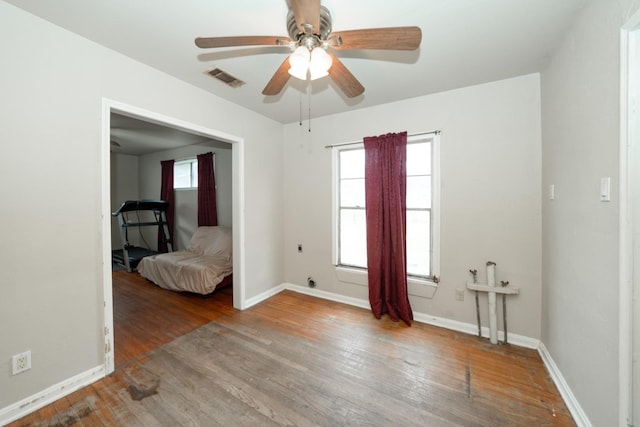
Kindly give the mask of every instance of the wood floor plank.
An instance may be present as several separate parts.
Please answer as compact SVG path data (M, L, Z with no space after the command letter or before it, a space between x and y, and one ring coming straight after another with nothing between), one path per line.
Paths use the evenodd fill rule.
M99 402L103 403L99 406L100 413L104 413L103 417L107 425L120 426L129 426L136 427L144 425L128 408L124 401L119 397L119 393L122 386L119 373L116 373L94 384L96 390L99 397Z
M116 366L132 358L146 353L219 317L233 312L231 287L225 288L208 297L187 293L177 293L157 287L136 273L130 273L122 270L113 273L114 329L115 362Z
M132 273L114 272L114 317L116 373L18 421L10 426L94 425L99 426L353 426L357 425L456 426L575 426L570 415L536 351L509 345L491 345L487 340L418 323L408 326L385 318L376 320L369 311L288 291L283 292L241 313L232 308L232 288L228 288L208 298L163 290Z
M194 364L189 358L185 359L172 352L166 352L162 357L154 359L153 362L162 369L172 369L175 373L175 377L180 377L181 381L200 385L194 388L190 387L183 388L185 384L181 384L185 399L196 402L202 407L206 407L209 415L215 420L229 420L239 418L244 419L245 425L294 425L284 418L279 416L273 406L269 407L262 404L258 398L246 392L252 386L245 381L230 377L228 373L217 369L207 364ZM204 377L205 381L201 381Z

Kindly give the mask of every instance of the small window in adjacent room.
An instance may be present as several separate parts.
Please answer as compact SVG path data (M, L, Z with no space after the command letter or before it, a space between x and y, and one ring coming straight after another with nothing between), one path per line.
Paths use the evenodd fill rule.
M190 159L182 160L174 162L174 188L179 189L198 188L198 163L196 158L192 158Z
M407 267L408 276L420 280L434 281L439 273L439 214L439 155L438 144L439 138L437 134L422 134L408 137L407 146L406 227ZM334 164L335 194L334 232L335 266L367 270L365 201L365 156L363 143L357 143L335 147Z

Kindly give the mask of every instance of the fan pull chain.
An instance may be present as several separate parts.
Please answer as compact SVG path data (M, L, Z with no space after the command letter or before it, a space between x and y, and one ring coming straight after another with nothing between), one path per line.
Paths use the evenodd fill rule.
M299 126L302 126L302 92L300 89L299 94ZM300 86L302 86L302 83L300 83ZM302 89L302 87L299 88Z
M308 92L308 132L311 132L311 86L309 83L307 94Z

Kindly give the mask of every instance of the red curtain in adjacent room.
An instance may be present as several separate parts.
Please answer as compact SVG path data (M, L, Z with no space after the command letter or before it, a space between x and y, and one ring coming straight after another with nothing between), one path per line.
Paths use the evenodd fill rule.
M217 216L216 189L213 160L213 153L209 152L197 156L198 168L198 226L214 226L218 225Z
M369 297L373 314L378 318L387 313L393 321L403 320L409 326L414 318L408 297L406 266L406 155L407 131L396 134L388 134L376 137L364 137L365 155L365 185L367 236L367 253Z
M174 160L167 160L165 161L161 161L161 190L160 199L168 202L169 204L166 214L169 232L169 239L171 240L174 233L174 214L175 210L174 187ZM163 253L167 252L167 243L163 231L159 227L158 234L158 241L157 246L159 252Z

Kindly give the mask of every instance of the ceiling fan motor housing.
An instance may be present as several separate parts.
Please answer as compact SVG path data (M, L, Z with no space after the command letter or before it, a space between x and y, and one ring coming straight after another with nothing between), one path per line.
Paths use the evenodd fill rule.
M290 9L287 15L287 27L289 36L292 40L299 41L306 36L314 35L321 41L325 41L332 30L332 20L330 12L325 6L320 6L320 29L318 33L307 34L299 31L297 25L293 11Z

